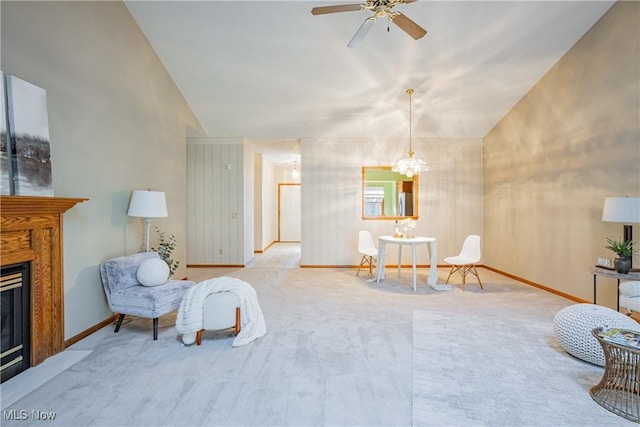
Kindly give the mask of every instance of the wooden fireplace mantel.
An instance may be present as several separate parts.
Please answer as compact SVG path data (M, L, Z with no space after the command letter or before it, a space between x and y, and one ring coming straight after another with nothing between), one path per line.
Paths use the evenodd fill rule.
M64 350L63 259L62 237L63 233L63 214L77 204L89 200L84 198L43 197L36 196L0 196L0 262L3 266L26 262L30 263L31 305L30 321L31 341L31 366L37 365L52 355Z

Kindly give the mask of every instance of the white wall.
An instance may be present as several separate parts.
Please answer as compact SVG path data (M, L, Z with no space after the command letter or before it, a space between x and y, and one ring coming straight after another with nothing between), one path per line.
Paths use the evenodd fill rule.
M152 221L167 233L176 235L178 246L175 254L181 265L178 275L186 275L186 162L185 145L187 126L201 131L201 126L122 2L13 2L1 1L1 62L3 70L45 89L47 94L52 160L53 187L56 196L89 198L90 200L71 209L64 217L64 271L65 339L69 339L111 316L98 272L98 265L108 258L138 252L143 244L144 220L125 216L131 190L149 188L166 192L169 217Z
M242 189L243 199L243 204L241 212L243 235L242 265L246 265L254 256L254 224L255 220L254 209L254 184L255 170L253 163L255 152L253 144L246 142L243 145L243 165L247 165L243 169L243 185Z
M262 251L264 247L263 240L263 157L262 153L255 153L254 158L254 206L253 213L254 211L254 251Z
M280 184L298 184L302 181L299 175L296 179L291 175L295 165L289 163L272 163L272 180L270 184L273 196L273 202L270 208L272 210L273 220L272 229L273 241L280 241L282 238L279 227L282 227L282 219L280 216L280 208L279 204L281 192ZM300 164L298 164L297 169L300 174L302 169Z
M265 159L263 166L263 185L262 189L263 197L263 207L262 211L263 219L262 250L266 249L270 245L277 240L277 187L275 184L274 169L271 161Z

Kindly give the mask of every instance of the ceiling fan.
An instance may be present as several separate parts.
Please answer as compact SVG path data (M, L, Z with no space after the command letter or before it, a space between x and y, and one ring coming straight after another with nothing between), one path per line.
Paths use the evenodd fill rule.
M360 45L371 28L378 18L387 16L389 20L395 24L413 38L417 40L423 37L427 32L426 30L400 12L396 11L392 11L393 7L398 4L402 5L412 3L418 0L367 0L361 4L349 4L318 7L314 7L311 11L312 15L318 15L342 12L368 10L375 14L365 20L348 44L348 47L356 47Z

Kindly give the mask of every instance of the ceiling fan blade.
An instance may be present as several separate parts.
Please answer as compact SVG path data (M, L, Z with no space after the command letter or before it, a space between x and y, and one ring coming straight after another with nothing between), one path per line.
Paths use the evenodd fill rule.
M421 38L428 32L412 20L399 12L395 12L390 18L392 22L416 40Z
M350 41L347 46L351 48L358 47L362 42L369 31L377 19L374 17L368 17L363 23L354 35Z
M333 13L341 12L356 11L360 11L362 8L360 4L344 4L346 5L341 5L318 7L314 7L311 11L312 15L317 15Z

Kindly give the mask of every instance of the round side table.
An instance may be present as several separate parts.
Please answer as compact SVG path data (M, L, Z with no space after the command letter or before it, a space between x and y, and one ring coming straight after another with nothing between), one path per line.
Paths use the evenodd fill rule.
M625 345L612 342L604 338L602 326L592 330L592 334L602 346L605 357L605 370L600 383L590 388L590 394L594 401L606 409L615 414L635 422L640 422L640 348L636 348L629 345ZM640 332L621 329L621 333L630 332L640 336Z

